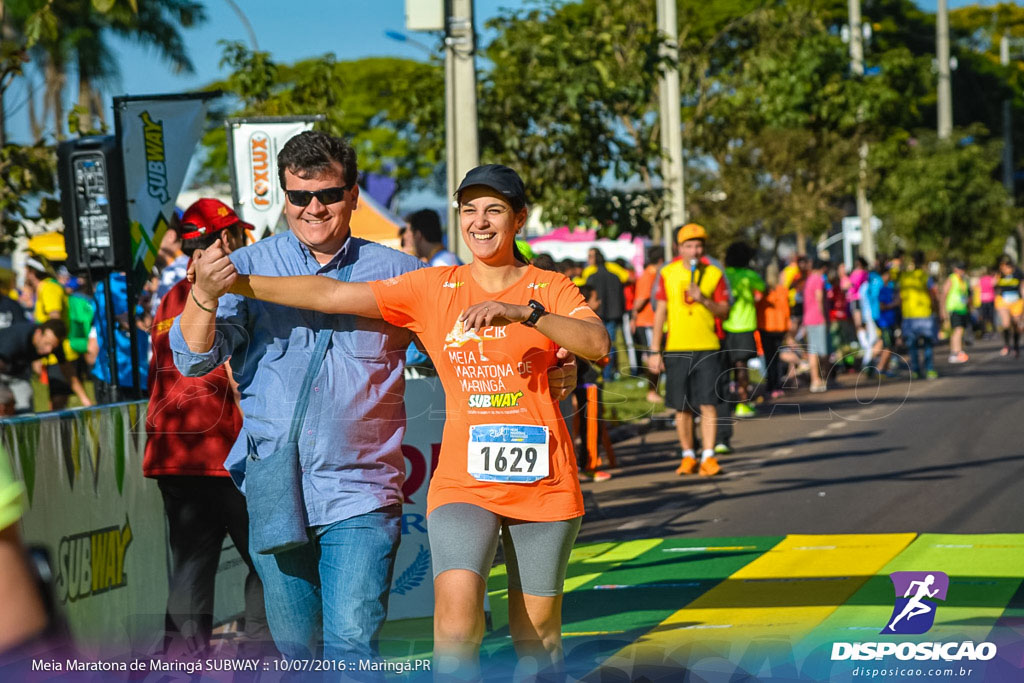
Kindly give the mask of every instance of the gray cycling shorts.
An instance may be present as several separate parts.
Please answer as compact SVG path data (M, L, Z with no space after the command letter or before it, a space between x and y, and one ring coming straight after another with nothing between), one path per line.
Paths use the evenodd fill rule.
M562 594L568 559L583 518L549 522L530 522L504 518L475 505L462 503L450 503L437 508L429 515L427 523L434 578L451 568L474 571L486 582L496 554L500 529L508 576L509 589L536 596L550 597Z

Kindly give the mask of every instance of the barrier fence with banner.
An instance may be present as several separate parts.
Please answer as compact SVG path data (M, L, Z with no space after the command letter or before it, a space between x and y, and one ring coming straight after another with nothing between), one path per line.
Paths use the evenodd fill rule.
M145 446L145 402L133 402L0 420L0 441L10 456L15 475L24 482L28 499L21 530L26 543L45 546L52 558L57 600L78 645L113 657L127 652L146 653L158 649L163 633L169 574L169 547L162 499L155 480L142 477L142 462ZM432 575L426 531L426 492L440 446L444 420L444 393L436 376L408 380L406 390L407 430L403 450L407 463L401 543L395 565L388 619L399 619L429 616L433 611ZM218 568L214 623L228 622L243 611L243 590L246 568L227 537Z

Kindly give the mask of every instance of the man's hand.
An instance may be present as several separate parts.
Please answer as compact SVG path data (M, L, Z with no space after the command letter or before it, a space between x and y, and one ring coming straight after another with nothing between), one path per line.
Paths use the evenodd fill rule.
M704 299L703 294L698 284L691 282L687 292L687 294L691 300L704 305Z
M662 354L657 352L653 352L648 355L647 363L650 372L656 376L664 371L664 362Z
M577 384L577 364L575 356L564 348L559 348L556 355L558 365L550 367L547 372L549 387L552 396L556 401L560 401L567 397L575 388Z
M205 250L196 251L193 259L194 277L194 288L198 296L214 302L229 290L238 275L233 264L228 257L230 250L225 239L220 239Z

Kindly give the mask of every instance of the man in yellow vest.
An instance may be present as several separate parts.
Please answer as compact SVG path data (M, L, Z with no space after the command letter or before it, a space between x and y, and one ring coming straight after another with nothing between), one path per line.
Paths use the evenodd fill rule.
M927 271L923 253L919 251L913 254L908 268L901 271L898 277L897 285L902 314L902 332L910 356L912 376L915 379L926 378L931 380L939 377L933 365L933 347L935 340L935 326L934 313L938 308L938 295L934 280ZM924 365L923 372L918 350L919 343L923 347Z
M682 475L697 472L702 476L713 476L721 471L713 451L716 435L716 406L720 399L716 390L722 369L718 328L730 310L728 288L723 271L705 256L706 229L693 223L681 227L677 234L678 254L676 259L661 270L657 290L650 368L653 373L666 372L666 406L675 410L675 422L682 452L682 461L675 473ZM701 416L702 453L698 464L694 448L694 429L692 411L699 411Z

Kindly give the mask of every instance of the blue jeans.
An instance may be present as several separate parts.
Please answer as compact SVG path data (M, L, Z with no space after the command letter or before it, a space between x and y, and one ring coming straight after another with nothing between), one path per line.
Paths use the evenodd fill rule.
M321 657L320 642L322 636L324 658L351 660L377 658L376 640L385 620L393 569L401 534L401 504L397 504L328 525L310 528L311 541L305 545L277 554L253 554L252 559L263 582L268 623L275 643L282 654L291 659Z
M603 370L603 379L607 382L612 380L614 373L618 372L617 361L616 336L617 331L621 326L621 321L609 321L604 323L605 328L611 340L611 344L608 356L608 363Z
M921 376L921 364L917 347L919 339L923 343L924 368L925 372L933 371L933 348L935 333L933 318L904 318L902 325L902 330L910 357L911 372Z

